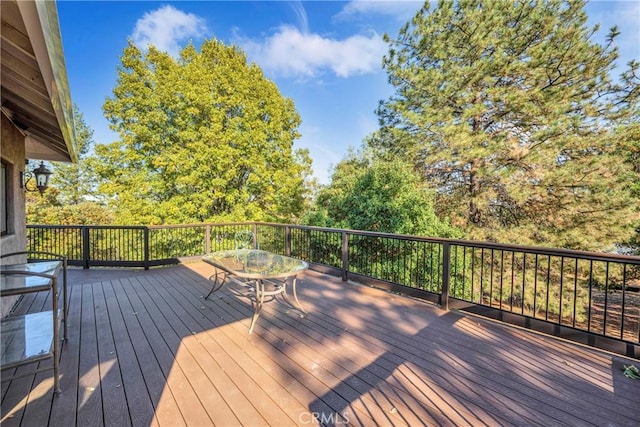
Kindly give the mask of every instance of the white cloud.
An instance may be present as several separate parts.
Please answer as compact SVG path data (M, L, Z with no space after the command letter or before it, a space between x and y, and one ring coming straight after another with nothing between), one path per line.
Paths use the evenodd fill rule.
M303 4L299 1L289 3L290 7L296 16L297 21L300 29L303 33L308 33L308 19L306 11Z
M347 2L341 12L333 17L337 20L349 20L360 17L363 15L379 15L390 16L400 21L406 21L413 17L418 10L424 5L424 2L416 1L373 0L355 0Z
M150 44L154 46L158 49L166 52L175 57L177 56L181 48L180 43L190 38L194 37L198 38L203 37L207 30L204 20L196 15L178 10L168 4L154 11L145 13L142 18L138 19L132 36L133 42L141 49L145 51Z
M324 37L318 34L304 33L294 27L286 25L279 27L276 33L262 41L258 41L246 39L240 42L247 54L253 59L264 69L283 77L292 77L305 78L314 77L329 70L342 78L374 72L381 70L381 59L387 47L380 35L373 33L368 36L362 35L355 35L342 40L338 40Z

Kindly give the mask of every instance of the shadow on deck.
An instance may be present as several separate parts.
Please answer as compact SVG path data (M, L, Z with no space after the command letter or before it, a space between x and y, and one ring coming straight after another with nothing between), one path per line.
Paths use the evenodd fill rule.
M61 394L54 397L51 371L2 383L2 425L44 426L129 425L139 426L276 425L521 425L637 425L640 421L640 382L623 377L621 367L636 361L531 332L444 310L423 302L358 285L344 283L334 277L308 271L299 282L299 298L310 314L303 318L279 302L267 304L251 336L247 332L253 309L249 300L225 289L204 301L213 268L201 262L152 270L70 270L70 340L64 343L61 358ZM37 294L23 300L17 311L36 311L50 303L50 294Z

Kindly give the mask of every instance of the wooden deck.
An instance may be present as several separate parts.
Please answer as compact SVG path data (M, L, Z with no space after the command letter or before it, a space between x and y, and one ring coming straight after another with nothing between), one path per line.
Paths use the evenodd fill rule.
M2 384L2 426L179 426L342 425L571 425L640 425L640 382L624 378L621 365L639 362L533 333L452 312L445 312L430 304L357 285L343 283L337 278L309 271L299 283L299 298L310 314L302 319L280 302L267 304L252 335L247 333L252 311L249 300L224 289L207 301L201 297L210 290L206 278L213 269L202 262L154 270L107 274L96 282L70 285L70 339L64 344L61 357L61 395L52 396L52 370ZM25 298L18 309L31 312L50 304L50 294Z

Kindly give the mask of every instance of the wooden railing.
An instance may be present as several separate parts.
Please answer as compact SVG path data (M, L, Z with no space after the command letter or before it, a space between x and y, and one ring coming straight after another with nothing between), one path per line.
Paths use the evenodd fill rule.
M363 283L439 303L444 309L458 309L567 338L634 357L640 357L640 257L447 239L268 223L243 222L239 223L180 225L176 226L56 226L28 225L28 250L54 252L67 256L69 264L87 268L99 266L149 267L173 264L214 251L233 248L235 232L250 229L256 236L256 244L261 248L309 261L313 269Z

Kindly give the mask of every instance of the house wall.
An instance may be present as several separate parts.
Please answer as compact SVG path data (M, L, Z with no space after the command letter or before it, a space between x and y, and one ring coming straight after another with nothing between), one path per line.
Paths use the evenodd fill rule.
M6 184L7 190L7 234L0 236L0 250L2 254L26 250L26 226L25 193L20 187L20 174L25 168L25 138L11 121L1 114L1 140L0 157L6 166L7 180ZM9 312L19 297L2 297L0 303L0 317L6 316ZM12 258L11 262L27 261L25 256L23 260Z

